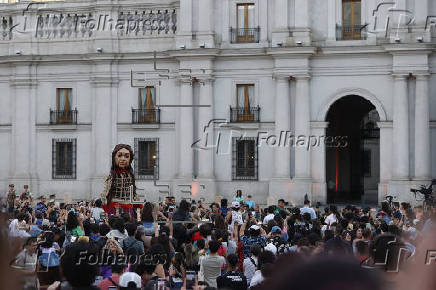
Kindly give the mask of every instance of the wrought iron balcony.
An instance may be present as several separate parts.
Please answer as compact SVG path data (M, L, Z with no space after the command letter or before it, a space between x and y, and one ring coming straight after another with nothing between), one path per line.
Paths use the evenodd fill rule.
M50 108L50 125L77 125L77 116L78 112L77 109L71 110L51 110Z
M258 28L230 28L231 38L231 43L259 43L260 27L256 27Z
M160 109L133 109L132 107L132 124L159 124L160 122Z
M236 108L230 107L230 122L251 122L253 123L260 122L260 107L258 106L256 107L238 107Z
M336 39L339 40L366 40L367 34L367 32L366 25L362 26L363 25L340 25L336 24Z

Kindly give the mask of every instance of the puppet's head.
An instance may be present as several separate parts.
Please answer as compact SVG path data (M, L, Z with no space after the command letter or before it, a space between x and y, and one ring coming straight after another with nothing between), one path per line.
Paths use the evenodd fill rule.
M134 154L130 145L124 144L119 144L117 145L116 145L112 153L112 165L111 170L122 169L126 169L130 171L132 170L132 169L131 165L133 160Z

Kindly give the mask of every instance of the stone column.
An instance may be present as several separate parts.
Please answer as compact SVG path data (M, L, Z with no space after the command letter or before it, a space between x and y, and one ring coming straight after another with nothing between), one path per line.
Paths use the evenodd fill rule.
M268 1L259 1L259 8L258 12L259 16L260 36L259 35L260 41L260 43L264 43L268 42Z
M310 133L310 90L309 85L310 75L301 75L299 76L295 76L296 82L295 116L295 136L298 140L298 136L302 136L307 143ZM310 179L311 175L310 170L310 151L304 146L298 146L298 141L295 150L295 177L298 179Z
M285 75L275 75L276 88L275 109L275 134L277 138L278 146L274 148L275 162L275 171L274 178L290 179L290 147L286 146L287 136L291 135L290 128L290 105L289 76Z
M309 13L309 4L307 0L295 0L295 27L298 28L307 28L309 25L309 18L310 20Z
M310 18L309 13L309 1L305 0L295 0L295 27L293 30L293 34L294 41L302 41L304 45L310 45L311 40L310 37L310 26L309 22Z
M192 14L193 7L192 4L192 0L180 0L180 11L178 19L178 28L181 33L191 33L192 31L192 19L193 21Z
M176 38L176 49L183 45L187 48L192 48L192 37L193 15L193 6L192 0L180 0L180 7L179 14L177 18L178 24L177 30L178 30Z
M221 0L220 3L220 4L222 11L222 43L226 43L230 42L230 29L231 25L229 12L229 0Z
M326 129L328 126L328 122L318 121L311 121L311 135L316 139L316 143L311 142L311 146L310 150L311 154L311 172L313 181L312 184L312 202L317 202L326 203L327 199L326 172L326 156L325 141Z
M415 106L415 167L414 178L418 180L431 180L431 166L430 162L431 158L430 149L430 139L429 116L429 88L428 84L429 76L428 74L424 74L420 75L416 75L416 83Z
M379 203L384 200L388 192L388 188L390 181L392 177L392 158L395 157L392 153L392 146L394 145L392 141L393 127L393 122L389 121L381 121L376 123L380 130L379 148L380 152L379 164L380 162L380 179L378 189L378 201Z
M415 1L414 14L415 21L415 25L422 29L423 27L424 29L427 20L428 12L429 3L428 0L418 0L420 1Z
M211 32L213 29L213 15L214 1L212 0L201 0L203 1L199 1L199 13L198 17L199 21L199 31Z
M15 74L21 76L11 78L10 83L12 99L11 113L12 125L11 137L10 164L10 169L11 177L10 182L17 183L28 184L32 176L30 172L31 170L31 159L36 157L31 155L33 142L32 137L35 126L35 121L31 110L36 108L32 104L36 96L35 92L37 84L30 75L25 75L31 68L27 65L15 67ZM21 189L20 185L16 185L17 190Z
M198 16L199 20L199 26L197 36L198 44L200 45L204 43L206 48L213 48L214 46L214 12L213 14L214 8L214 0L203 0L199 2L199 12Z
M118 80L113 79L110 77L94 77L91 81L93 88L93 116L92 137L94 161L94 172L95 182L93 190L93 193L99 194L103 180L101 179L109 173L111 166L111 156L114 145L113 127L116 126L116 117L113 116L113 98L116 98L116 93L114 93L114 89L118 84ZM100 104L106 104L103 106ZM133 148L133 144L130 144Z
M272 32L272 40L273 46L280 42L284 44L289 36L288 12L288 0L275 0L274 7L274 28Z
M199 174L199 178L204 179L214 179L214 155L216 148L213 147L214 141L214 124L209 122L213 119L213 84L214 80L211 78L203 79L200 81L205 83L200 85L200 92L199 103L202 105L210 105L210 107L199 107L199 138L201 138L201 142L200 146L206 147L207 149L198 149Z
M328 29L327 27L328 35L328 39L331 40L336 40L336 0L328 0L327 17L328 15Z
M193 120L193 88L190 79L179 79L180 85L180 103L178 124L177 128L179 129L178 137L179 139L176 147L178 147L179 163L178 178L183 179L192 180L193 172L193 167L194 153L191 146L194 141Z
M377 122L377 126L379 127L380 131L380 138L379 142L380 150L380 160L379 158L380 166L380 183L387 183L391 179L392 175L391 168L392 170L392 129L393 125L392 122L385 121Z
M394 74L393 103L393 146L392 155L393 163L393 180L409 180L409 124L407 84L407 75L399 74Z

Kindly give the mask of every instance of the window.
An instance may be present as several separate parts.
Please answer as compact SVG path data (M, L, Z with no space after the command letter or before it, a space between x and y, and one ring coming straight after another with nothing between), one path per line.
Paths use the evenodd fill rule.
M236 39L232 36L233 42L243 43L246 42L259 42L259 28L255 27L255 4L237 4L237 22L236 35Z
M146 88L141 88L139 89L139 93L138 108L140 109L139 120L141 122L156 122L155 105L156 101L155 100L156 98L155 87L151 86L147 86Z
M361 39L361 0L342 0L342 17L343 15L342 24L342 39L347 40L356 40Z
M72 99L72 89L70 88L58 88L57 91L57 96L56 105L57 111L55 111L55 113L56 123L60 124L65 123L72 123L73 121Z
M233 157L232 176L233 180L258 180L258 151L256 142L256 138L233 138Z
M155 174L158 180L158 159L159 161L158 151L159 143L157 138L135 138L135 155L134 159L135 163L134 170L135 168L135 176L139 179L154 179Z
M254 4L238 4L237 7L237 28L240 29L245 29L254 28Z
M236 88L236 93L237 97L236 102L236 108L231 110L231 122L259 122L259 107L253 107L254 101L254 84L238 84Z
M132 123L135 124L160 123L160 110L155 107L156 101L156 90L154 86L148 86L144 88L139 88L138 93L138 109L132 109Z
M52 139L52 179L76 179L76 139Z

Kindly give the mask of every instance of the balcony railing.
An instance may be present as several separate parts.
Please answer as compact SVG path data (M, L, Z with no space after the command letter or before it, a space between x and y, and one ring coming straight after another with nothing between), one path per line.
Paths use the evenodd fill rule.
M258 106L256 107L242 107L234 108L230 107L230 122L254 122L252 123L260 122L260 107Z
M258 28L230 28L231 38L231 43L259 43L260 27L256 27Z
M365 26L359 25L338 25L337 23L336 28L336 39L339 40L366 40L367 33L366 24Z
M50 125L77 125L77 116L78 112L77 109L71 110L51 110L50 108Z
M159 124L160 122L160 109L132 109L132 124Z

